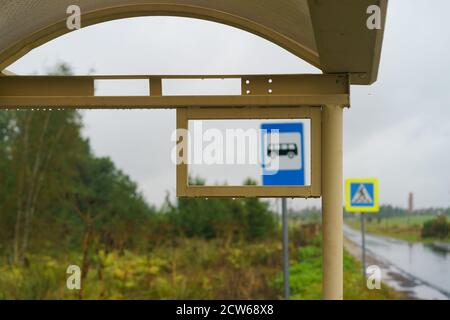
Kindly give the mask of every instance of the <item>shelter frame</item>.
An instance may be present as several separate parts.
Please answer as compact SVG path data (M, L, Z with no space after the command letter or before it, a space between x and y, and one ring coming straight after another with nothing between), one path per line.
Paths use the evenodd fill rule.
M323 299L343 299L343 219L342 215L343 177L343 108L350 106L350 76L346 74L308 74L306 75L252 75L234 76L230 75L212 76L41 76L24 76L6 75L0 76L0 109L60 109L64 108L81 109L161 109L170 108L178 110L178 127L186 126L188 114L196 116L207 114L209 118L228 118L231 111L240 108L240 118L244 115L248 118L259 116L263 113L268 117L268 109L277 114L288 112L295 116L313 114L314 128L314 169L310 193L305 189L295 190L299 196L322 196L323 246ZM223 79L225 78L238 78L241 82L241 94L220 96L164 96L163 79ZM148 79L150 88L148 96L131 97L127 96L111 97L95 96L95 79ZM185 188L187 174L184 168L179 166L177 182L179 195L196 196L204 195L195 190L205 191L205 189ZM281 188L270 194L274 197L293 197L292 189ZM231 196L234 189L213 189L217 196ZM251 191L247 196L257 196L255 189L246 189ZM244 196L246 191L238 189ZM319 118L320 126L316 123Z
M256 108L260 107L283 108L303 106L321 107L321 182L323 233L323 299L343 299L342 226L342 155L342 133L343 107L349 106L349 84L372 84L377 78L384 32L388 0L367 0L321 1L316 0L274 1L270 0L248 1L233 0L223 1L171 0L169 4L154 0L129 1L125 0L64 0L42 3L38 0L3 1L0 12L0 29L5 30L0 36L0 108L29 109L56 109L67 108L90 109L104 109L199 108ZM68 77L25 77L12 75L4 69L36 47L69 32L66 23L68 5L80 5L83 9L83 26L123 18L158 15L181 16L213 21L239 28L260 36L280 46L320 69L325 75L302 75L254 76L242 77L242 94L237 96L164 96L163 79L180 77L189 78L213 78L218 76L103 76L103 79L146 79L151 83L149 96L129 97L95 97L94 81L102 76ZM376 5L381 19L381 29L367 28L368 8Z

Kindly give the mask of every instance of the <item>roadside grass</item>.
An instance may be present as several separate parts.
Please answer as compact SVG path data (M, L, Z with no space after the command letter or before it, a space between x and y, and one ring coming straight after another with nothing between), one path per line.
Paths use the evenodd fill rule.
M290 281L291 299L296 300L312 300L321 299L322 281L322 251L318 242L298 249L296 256L291 260L290 275ZM404 296L383 284L380 290L368 290L361 274L361 264L357 261L348 253L344 250L344 299L349 300L388 300L403 299ZM283 286L283 278L281 272L276 279L275 284L280 290Z
M366 232L378 235L390 237L411 242L417 242L430 243L438 241L441 242L450 242L450 236L444 239L436 238L429 238L423 239L421 236L421 232L424 221L433 220L437 216L431 215L417 215L383 218L377 218L376 214L366 214L365 224ZM345 223L355 229L360 230L361 226L360 221L360 217L355 215L355 217L349 217L345 218Z
M230 242L219 239L179 238L145 250L103 251L92 252L89 271L82 283L82 291L66 289L67 267L72 264L81 265L81 256L79 252L71 251L64 252L47 250L43 253L36 253L29 255L29 267L15 267L9 263L6 256L0 256L0 299L170 299L283 299L282 254L282 247L280 238L272 238L252 242L244 241ZM321 299L322 283L322 256L320 236L320 225L308 223L303 225L295 223L290 230L291 290L293 299ZM344 299L402 299L401 295L383 285L381 290L368 290L362 278L360 264L345 251L344 256Z

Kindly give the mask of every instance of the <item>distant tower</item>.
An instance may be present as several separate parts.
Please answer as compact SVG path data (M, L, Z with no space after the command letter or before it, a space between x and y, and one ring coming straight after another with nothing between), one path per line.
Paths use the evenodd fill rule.
M410 213L413 212L414 208L414 196L412 192L410 192L408 198L408 210Z

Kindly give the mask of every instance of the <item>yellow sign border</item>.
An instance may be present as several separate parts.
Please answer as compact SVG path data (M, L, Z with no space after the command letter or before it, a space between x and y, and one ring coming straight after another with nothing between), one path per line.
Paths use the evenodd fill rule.
M359 212L364 212L375 213L379 211L379 199L378 178L347 178L345 184L345 191L346 195L345 198L345 207L346 211L354 213ZM371 207L355 207L351 205L350 183L370 183L374 184L374 205Z

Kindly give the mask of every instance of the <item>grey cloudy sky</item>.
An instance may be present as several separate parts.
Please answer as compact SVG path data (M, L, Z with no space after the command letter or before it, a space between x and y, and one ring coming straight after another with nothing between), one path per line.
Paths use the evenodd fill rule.
M380 202L405 206L408 192L414 192L416 207L450 206L450 27L447 22L450 5L449 0L433 0L432 7L426 0L390 0L385 37L378 82L371 86L352 86L352 108L345 111L344 177L378 177L380 182ZM36 49L10 67L11 71L22 74L43 73L57 62L68 62L78 75L95 70L94 74L240 74L263 73L318 73L318 70L270 42L243 31L219 24L192 19L168 17L147 17L121 20L92 26L64 36ZM88 136L97 155L111 157L115 163L135 180L150 203L161 204L166 191L175 192L175 168L170 159L171 142L170 137L175 125L175 112L166 110L122 111L83 111L85 125L84 134ZM298 200L293 203L297 208L320 203L316 200Z

